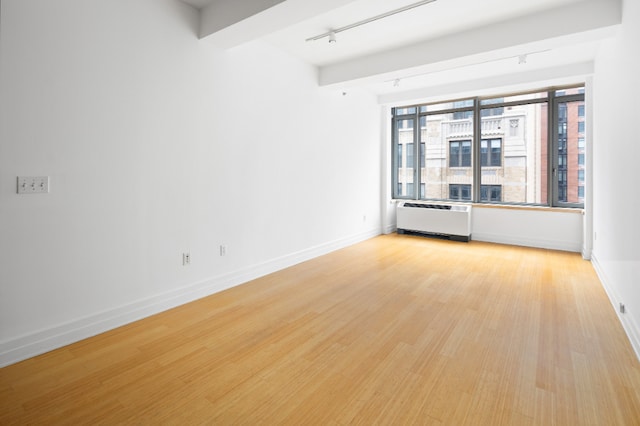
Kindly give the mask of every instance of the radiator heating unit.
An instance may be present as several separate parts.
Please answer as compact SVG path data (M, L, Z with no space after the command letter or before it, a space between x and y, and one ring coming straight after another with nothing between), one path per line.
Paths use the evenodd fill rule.
M471 240L471 212L472 206L463 204L429 203L403 201L398 203L397 208L397 230L398 234L411 233L443 237L453 240L467 242Z

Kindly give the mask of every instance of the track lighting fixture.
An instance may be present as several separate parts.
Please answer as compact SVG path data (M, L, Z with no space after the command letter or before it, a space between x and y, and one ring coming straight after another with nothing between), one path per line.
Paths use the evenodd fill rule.
M336 42L336 34L359 26L385 18L426 4L433 2L437 0L423 0L388 12L379 15L338 28L329 31L307 39L305 41L313 41L321 39L325 37L329 37L329 42L332 43Z

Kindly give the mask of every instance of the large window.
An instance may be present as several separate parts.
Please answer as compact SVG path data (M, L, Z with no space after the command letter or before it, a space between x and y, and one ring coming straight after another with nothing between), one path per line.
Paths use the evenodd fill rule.
M584 87L568 87L561 90L547 90L504 96L470 98L438 103L393 108L393 185L395 198L463 201L580 207L584 201L585 139Z

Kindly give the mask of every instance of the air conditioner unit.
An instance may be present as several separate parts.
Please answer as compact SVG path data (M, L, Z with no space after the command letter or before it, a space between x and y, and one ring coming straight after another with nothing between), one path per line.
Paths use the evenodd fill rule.
M468 242L471 238L471 205L459 204L408 202L403 201L398 203L397 208L397 231L399 234L410 233L415 233L445 237L452 240Z

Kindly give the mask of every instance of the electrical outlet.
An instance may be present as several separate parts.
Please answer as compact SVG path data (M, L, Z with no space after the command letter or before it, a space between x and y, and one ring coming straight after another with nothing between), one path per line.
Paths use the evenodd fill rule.
M49 176L31 177L27 177L17 176L17 194L25 194L48 193L49 191Z
M224 245L220 245L220 256L225 256L226 254L226 246Z
M191 265L190 264L191 260L190 253L183 253L183 266Z

